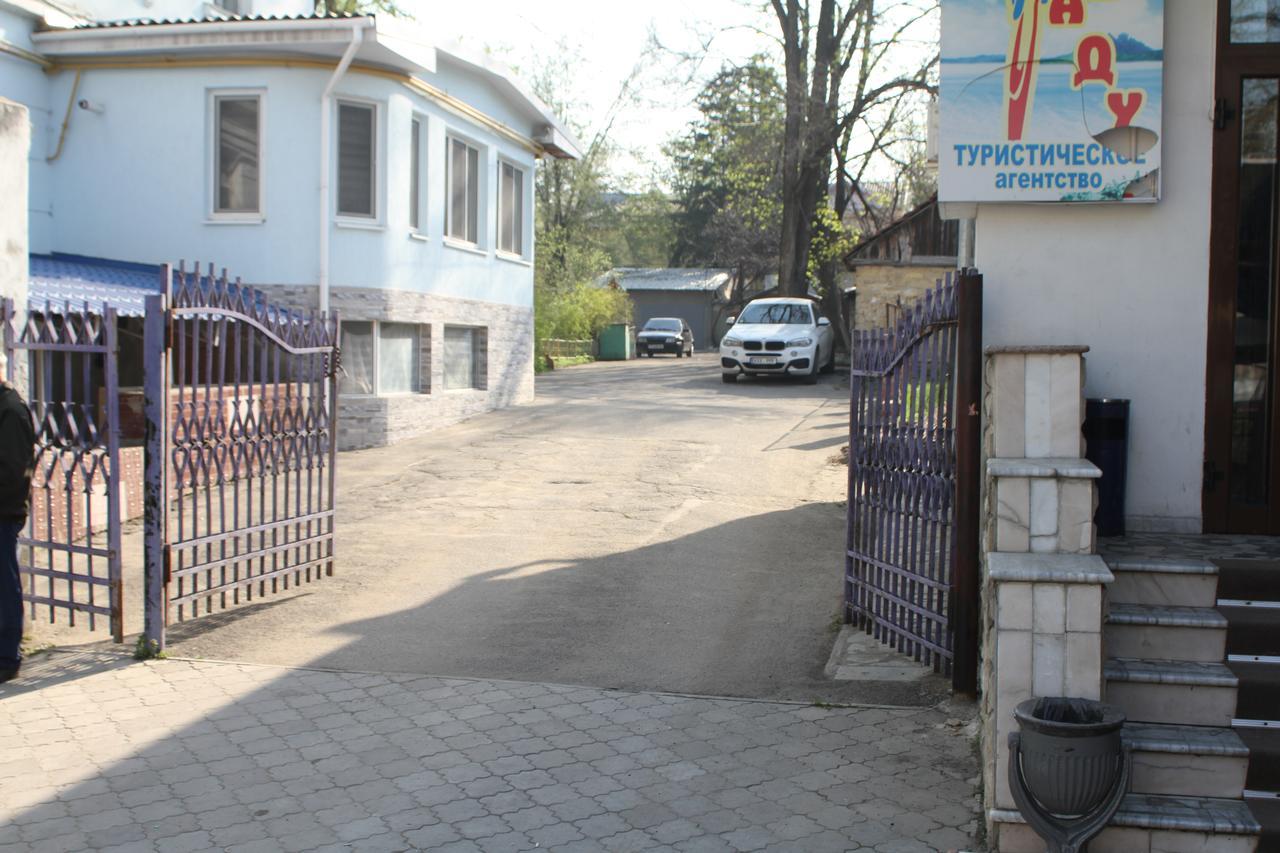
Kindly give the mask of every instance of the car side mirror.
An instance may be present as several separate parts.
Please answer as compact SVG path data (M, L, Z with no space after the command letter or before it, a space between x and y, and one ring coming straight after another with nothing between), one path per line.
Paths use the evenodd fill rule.
M731 326L732 325L736 322L736 318L735 316L731 316L727 318L727 324Z
M825 317L819 317L817 323L818 327L825 326L829 326L830 322L829 318Z

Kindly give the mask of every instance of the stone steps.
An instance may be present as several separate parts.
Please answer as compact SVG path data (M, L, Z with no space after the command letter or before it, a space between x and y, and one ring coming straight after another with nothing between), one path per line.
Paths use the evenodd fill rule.
M1224 664L1201 661L1176 661L1123 658L1112 658L1105 661L1106 701L1123 708L1129 721L1201 726L1229 727L1235 714L1238 679Z
M1111 604L1138 604L1150 606L1159 605L1190 607L1213 607L1217 600L1218 567L1208 560L1197 558L1148 558L1107 556L1106 561L1116 580L1108 587L1107 594Z
M1250 751L1239 735L1228 728L1136 723L1127 723L1122 735L1132 751L1131 792L1145 794L1239 799L1244 788L1250 761Z
M1228 624L1226 618L1211 607L1194 607L1121 603L1111 603L1103 638L1108 657L1221 662L1225 655Z
M1219 853L1254 853L1260 827L1247 805L1240 799L1164 796L1133 793L1126 796L1109 825L1089 843L1089 853L1190 853L1196 851ZM1001 824L1000 839L1001 853L1043 853L1046 844L1025 823L1018 811L1001 809L992 811L992 819Z

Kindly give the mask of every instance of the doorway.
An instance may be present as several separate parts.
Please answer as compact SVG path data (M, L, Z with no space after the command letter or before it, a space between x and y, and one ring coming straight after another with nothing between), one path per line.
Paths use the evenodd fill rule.
M1280 171L1277 167L1280 114L1280 0L1219 0L1211 245L1206 411L1206 442L1203 510L1206 532L1280 535L1280 430L1277 423L1280 377L1277 345L1280 340Z

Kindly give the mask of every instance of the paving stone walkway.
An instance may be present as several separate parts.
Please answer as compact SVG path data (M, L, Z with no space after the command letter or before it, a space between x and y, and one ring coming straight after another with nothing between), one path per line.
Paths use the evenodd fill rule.
M647 850L944 851L971 847L977 824L976 764L964 731L946 709L845 708L412 675L351 673L179 660L142 663L102 653L56 652L36 657L18 683L0 686L0 851L354 851L636 851Z

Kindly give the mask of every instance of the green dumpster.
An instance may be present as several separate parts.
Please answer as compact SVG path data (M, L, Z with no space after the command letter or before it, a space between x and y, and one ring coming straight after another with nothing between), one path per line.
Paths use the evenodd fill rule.
M599 336L599 360L626 360L635 358L635 339L634 326L627 324L612 324L604 329Z

